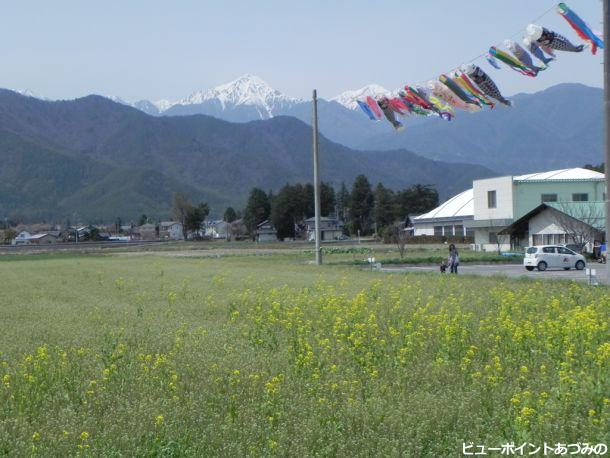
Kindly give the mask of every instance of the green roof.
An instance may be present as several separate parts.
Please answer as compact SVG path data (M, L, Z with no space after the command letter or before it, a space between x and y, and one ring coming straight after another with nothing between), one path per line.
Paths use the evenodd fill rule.
M604 230L605 228L605 203L602 201L587 201L585 202L545 202L546 205L579 220L597 229Z

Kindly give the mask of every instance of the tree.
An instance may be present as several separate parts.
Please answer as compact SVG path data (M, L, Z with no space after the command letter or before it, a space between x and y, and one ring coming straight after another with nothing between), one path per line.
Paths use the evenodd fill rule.
M229 207L225 210L223 218L225 222L230 223L234 222L237 218L237 216L236 211L232 208L234 207Z
M349 205L350 209L349 214L350 233L354 234L360 231L361 234L369 234L371 231L372 214L374 205L374 196L368 179L363 175L359 175L355 179L350 196Z
M602 163L598 165L587 164L583 167L586 169L596 171L602 173L604 173L604 169L605 169L604 163Z
M384 187L380 182L375 189L374 199L374 219L376 226L377 233L382 233L382 230L395 222L395 196L393 191Z
M139 219L138 224L140 226L144 225L144 224L148 223L148 217L144 214L142 214Z
M344 182L342 182L341 186L336 198L337 210L337 218L340 220L345 222L347 220L349 212L349 206L350 194L348 189Z
M416 184L397 193L396 200L396 216L400 219L404 219L410 215L419 215L428 212L439 205L438 192L434 188L429 185Z
M269 196L264 191L259 188L253 188L250 193L244 214L244 222L252 239L254 239L257 227L260 223L268 219L270 215L270 207Z
M395 243L398 249L401 259L403 258L406 246L408 235L406 231L403 223L394 223L389 229L391 232L391 238L393 243Z
M295 225L302 220L306 214L307 208L307 192L303 186L299 184L292 186L286 184L279 192L273 202L271 210L271 220L276 230L279 239L283 239L287 237L295 237Z
M558 202L556 219L557 223L573 243L579 247L579 251L583 251L588 244L593 245L595 240L601 240L604 223L604 207L595 202Z
M189 214L195 209L192 205L184 195L179 193L173 195L172 208L172 215L174 219L182 225L183 236L185 240L187 237L187 227L188 223L187 221Z
M3 242L8 244L9 243L17 236L17 232L14 229L10 228L6 228L4 232L4 238Z
M334 188L330 185L326 183L322 182L320 188L320 198L321 216L328 216L335 211L335 205L336 201Z
M199 203L196 207L192 207L188 212L186 218L186 228L185 239L186 237L186 233L191 232L196 232L200 230L202 224L205 219L209 214L209 207L207 203Z

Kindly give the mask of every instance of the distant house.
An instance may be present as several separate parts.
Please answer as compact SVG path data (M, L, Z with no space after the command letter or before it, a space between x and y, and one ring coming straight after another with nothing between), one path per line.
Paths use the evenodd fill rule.
M50 233L43 233L39 234L35 234L30 236L29 240L29 244L34 245L54 244L58 242L58 237Z
M147 223L145 225L139 226L135 232L139 235L140 240L154 240L158 239L157 229L155 224Z
M218 220L216 221L211 221L206 223L205 228L204 235L213 239L225 239L228 237L229 227L229 223L222 220Z
M277 240L277 233L275 229L271 223L267 219L257 226L256 238L257 242L269 242Z
M343 234L344 223L335 218L329 217L320 217L320 225L321 241L338 240ZM307 240L311 241L315 241L315 218L313 217L305 220L307 235Z
M26 231L21 231L17 236L12 242L12 245L35 245L52 244L57 243L58 237L53 233L49 233L31 234Z
M29 240L31 236L31 235L28 231L22 230L17 235L12 241L11 244L14 245L24 245L29 244Z
M159 224L159 238L163 239L172 240L184 240L183 227L180 222L172 221L164 221Z

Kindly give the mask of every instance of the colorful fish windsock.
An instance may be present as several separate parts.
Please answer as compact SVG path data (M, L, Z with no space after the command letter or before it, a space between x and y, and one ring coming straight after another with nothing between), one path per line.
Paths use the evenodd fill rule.
M534 64L532 59L529 53L518 44L511 40L505 40L504 45L524 66L533 70L536 74L540 71L545 69L547 67L539 67Z
M373 97L369 96L367 96L365 100L367 105L368 105L378 120L382 117L382 112L377 102Z
M493 67L498 70L502 69L501 68L497 61L492 55L488 53L485 57L486 57L487 62Z
M494 103L479 89L476 86L468 77L465 73L461 72L455 72L454 80L466 91L482 103L488 106L493 109Z
M473 64L469 64L462 67L462 71L467 74L470 79L488 96L499 101L501 103L510 107L511 103L508 99L503 97L493 80L479 67Z
M577 46L571 43L568 39L557 33L540 26L533 24L529 24L526 28L527 34L541 47L546 46L555 50L571 52L582 52L584 48L582 44Z
M464 92L454 80L444 74L439 77L439 81L444 84L456 95L464 102L468 104L480 105L479 100L471 98L468 94Z
M489 53L496 58L504 63L512 69L522 74L533 77L536 76L536 72L523 64L518 60L514 57L507 53L503 51L499 50L494 46L489 48Z
M434 110L433 105L427 100L426 95L418 90L414 87L409 86L405 86L404 90L409 98L413 100L416 104L426 110Z
M397 131L403 130L404 128L403 124L399 122L396 118L395 113L390 106L388 97L381 97L377 102L379 107L383 113L386 118L392 125Z
M596 54L598 48L604 48L604 44L601 38L597 36L583 20L564 3L559 3L557 7L558 12L569 24L583 41L591 43L591 50L592 54Z
M389 106L394 112L395 112L401 115L403 115L407 114L411 112L407 105L398 98L390 98L389 100L388 98Z
M369 106L365 103L358 100L357 103L358 105L361 109L371 120L375 121L379 120L378 119L373 112Z
M433 95L442 100L446 102L450 105L456 108L471 112L479 110L481 107L477 105L468 103L465 102L461 99L452 91L448 87L437 80L431 80L428 84L431 91Z
M529 37L523 38L523 43L526 47L526 49L546 66L555 59L552 57L546 57L542 49Z

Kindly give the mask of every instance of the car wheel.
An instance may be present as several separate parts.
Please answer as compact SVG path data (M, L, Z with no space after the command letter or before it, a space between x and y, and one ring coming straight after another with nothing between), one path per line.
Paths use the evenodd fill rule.
M577 270L583 270L585 268L585 264L584 261L580 260L578 261L577 261L575 266Z
M537 266L539 271L544 271L546 270L548 266L546 262L545 261L541 261Z
M527 271L531 271L530 272L534 270L534 267L532 266L527 266L525 267Z

